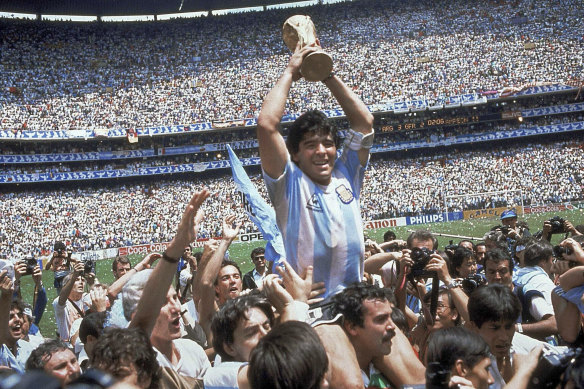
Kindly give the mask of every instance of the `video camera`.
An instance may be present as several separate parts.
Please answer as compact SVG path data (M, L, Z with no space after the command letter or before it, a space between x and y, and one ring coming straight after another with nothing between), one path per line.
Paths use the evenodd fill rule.
M539 359L538 364L531 377L528 385L528 389L540 389L555 388L560 383L561 377L564 372L573 362L576 358L584 356L583 355L582 349L578 348L575 349L567 348L560 350L544 347L543 351Z

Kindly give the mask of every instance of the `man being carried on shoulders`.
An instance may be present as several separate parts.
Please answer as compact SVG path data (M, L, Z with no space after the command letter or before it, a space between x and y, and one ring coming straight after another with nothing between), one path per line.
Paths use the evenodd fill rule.
M258 119L257 132L262 167L268 192L275 209L278 226L282 234L286 253L286 259L300 275L309 265L314 265L314 282L325 281L325 297L335 294L351 283L360 281L363 271L364 244L359 202L360 192L373 138L373 118L365 105L349 87L333 74L322 81L330 90L344 111L351 127L347 132L343 153L337 158L339 136L333 124L321 111L309 111L298 118L289 129L286 142L278 130L292 82L301 79L300 66L305 56L322 48L314 45L296 49L282 75L265 99Z

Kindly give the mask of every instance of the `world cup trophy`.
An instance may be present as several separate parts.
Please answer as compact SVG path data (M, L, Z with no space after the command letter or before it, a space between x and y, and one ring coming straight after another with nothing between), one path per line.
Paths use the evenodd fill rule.
M306 15L296 15L287 19L283 26L283 40L289 49L294 52L299 42L301 47L315 43L317 38L315 27L310 17ZM301 66L300 71L303 77L308 81L322 81L332 73L332 57L324 52L320 51L309 54L305 57Z

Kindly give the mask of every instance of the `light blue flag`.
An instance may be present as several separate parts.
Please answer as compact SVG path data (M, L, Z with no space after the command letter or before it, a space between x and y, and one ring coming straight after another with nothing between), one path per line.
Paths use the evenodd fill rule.
M227 145L233 177L235 183L240 193L242 205L250 218L259 229L267 243L265 250L265 256L268 261L272 261L274 270L276 266L281 266L281 260L285 259L285 253L282 236L277 224L274 209L265 202L243 168L242 164L229 145Z

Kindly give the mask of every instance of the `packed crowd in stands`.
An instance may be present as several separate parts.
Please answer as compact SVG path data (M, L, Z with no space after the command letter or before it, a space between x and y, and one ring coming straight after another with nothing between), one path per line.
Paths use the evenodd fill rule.
M3 43L0 65L1 129L61 130L84 128L128 128L256 117L262 100L289 54L282 41L280 32L284 19L298 10L273 10L265 12L260 19L253 13L190 20L129 24L101 24L41 23L1 20L0 36ZM566 83L582 77L584 52L578 18L583 13L581 1L569 0L556 7L554 2L513 1L485 2L479 4L457 1L441 8L431 1L420 1L412 8L407 3L374 0L305 9L315 22L322 45L334 58L336 73L357 91L366 105L421 98L433 100L451 95L499 90L508 87L520 88L531 83ZM299 83L292 89L287 111L293 113L311 108L328 109L336 107L334 101L318 83ZM524 49L524 43L535 43L535 49Z
M367 162L374 119L365 104L395 97L438 96L534 82L567 81L582 67L582 45L575 27L583 5L567 0L558 8L552 1L490 1L470 9L460 3L424 1L412 12L404 2L361 1L348 6L316 7L314 17L330 25L320 34L335 56L344 55L343 79L334 75L322 81L342 107L351 126L342 156L338 156L329 120L321 112L307 112L289 129L290 154L278 128L292 81L300 76L301 59L315 47L296 52L285 66L273 32L283 13L274 11L267 28L251 23L257 15L182 22L136 25L41 27L23 34L9 24L2 53L15 96L4 96L5 126L68 128L92 125L129 126L254 115L264 91L271 87L258 120L258 141L265 177L250 177L262 196L273 202L284 246L276 256L269 246L253 248L249 256L254 268L244 274L227 252L239 233L254 231L229 175L98 187L66 185L54 190L0 192L0 258L0 288L0 388L121 387L151 389L213 388L232 389L293 389L423 387L483 389L527 389L537 382L552 387L584 388L583 307L584 227L581 220L548 219L534 235L511 207L500 214L500 226L495 226L476 244L465 239L442 248L433 233L421 228L404 237L386 230L382 242L366 238L362 219L441 212L443 202L450 211L497 206L531 205L583 200L584 147L580 136L493 145L443 149L414 156L400 152ZM113 282L106 286L91 261L78 261L68 250L84 250L168 241L164 252L149 252L132 264L129 256L110 257ZM315 87L301 82L289 98L289 112L331 104ZM56 325L39 328L42 317L52 308ZM438 70L412 59L428 55L441 66ZM43 270L30 255L48 254ZM12 99L36 100L23 111ZM202 250L192 251L194 240L208 237ZM94 90L112 85L113 91L105 98ZM535 42L534 51L521 51L525 42ZM272 54L276 69L262 62ZM71 32L80 38L73 43L64 39ZM367 18L362 18L364 4L372 7ZM544 355L559 363L549 369ZM53 62L56 51L68 60ZM192 40L172 39L181 32ZM247 82L243 89L231 75ZM253 97L240 91L253 88ZM219 75L220 83L206 83ZM10 55L20 46L18 58Z
M560 143L501 146L487 153L483 150L471 151L455 151L414 158L373 160L367 173L361 200L363 219L367 220L410 215L434 214L444 211L444 192L450 196L507 190L512 192L494 195L480 195L448 199L448 212L489 207L503 202L509 205L520 205L522 196L524 205L536 205L584 200L584 152L579 143L561 142ZM72 191L33 191L1 194L0 222L4 227L0 239L2 246L0 253L9 257L21 257L30 252L37 254L50 250L56 238L71 242L77 251L169 241L180 216L180 204L186 202L194 187L208 186L212 194L208 202L209 215L199 232L201 238L219 234L222 217L229 212L238 212L246 221L242 229L247 232L255 231L254 225L245 217L237 199L235 186L229 175L218 178L155 182L150 185L126 185L100 189L79 189ZM253 176L253 181L266 199L265 188L260 176ZM406 186L412 190L403 191Z

